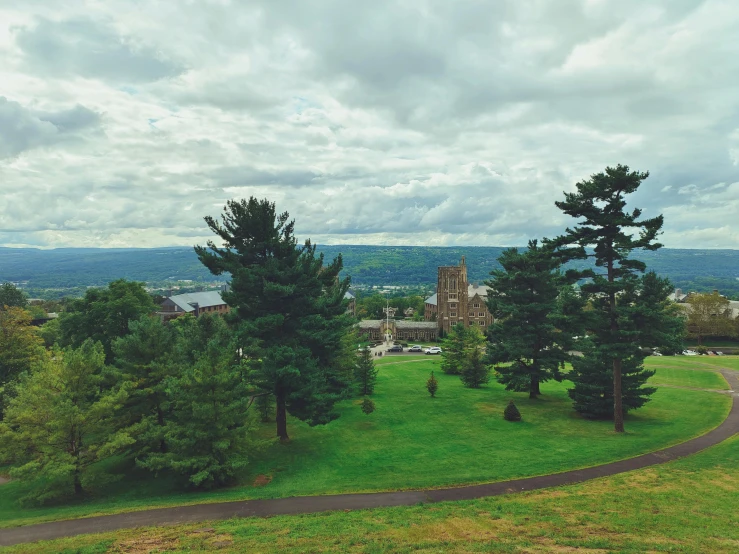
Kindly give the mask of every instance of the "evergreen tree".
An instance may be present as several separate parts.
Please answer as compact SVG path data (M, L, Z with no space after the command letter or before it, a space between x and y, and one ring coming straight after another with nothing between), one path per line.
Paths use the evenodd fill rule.
M137 320L143 316L152 314L157 308L144 288L144 284L120 279L109 283L108 287L88 289L83 298L74 300L60 316L61 345L77 347L89 338L102 343L106 353L106 363L111 364L114 357L111 345L115 339L127 335L129 331L129 322Z
M514 422L521 421L522 417L519 411L512 400L510 400L504 411L504 418L505 420Z
M426 387L431 397L434 398L438 389L438 381L435 377L433 370L430 376L426 383Z
M351 393L356 356L350 340L354 318L345 312L348 302L343 299L349 287L349 279L339 279L342 263L341 255L327 265L309 240L299 247L294 234L294 223L287 212L277 215L274 203L252 197L248 200L228 201L220 223L209 216L205 218L208 225L224 244L222 248L211 241L207 246L194 248L201 262L215 275L231 274L231 291L222 295L231 308L229 318L237 332L243 354L255 363L255 384L264 392L270 392L275 396L277 436L282 440L288 440L287 413L312 425L328 423L339 416L333 405Z
M534 240L529 242L527 250L523 251L513 248L504 251L498 259L502 269L491 271L492 279L486 283L490 288L487 301L488 308L494 318L494 323L490 328L487 354L489 362L495 364L510 362L497 367L497 380L509 390L519 392L528 392L530 398L535 399L540 393L540 383L553 379L560 382L563 378L560 369L569 358L568 352L572 346L572 337L580 327L582 303L569 286L572 281L559 271L560 263L549 249L543 248Z
M356 363L355 370L355 380L357 391L360 396L364 396L371 395L374 391L378 370L375 366L371 351L367 349L362 349Z
M579 276L589 278L581 287L581 291L589 301L591 308L589 328L597 348L597 359L607 358L612 368L614 428L616 432L624 432L624 391L622 385L623 361L638 356L639 346L633 341L640 329L624 330L625 314L619 297L635 290L638 273L643 273L646 267L643 262L629 257L634 249L655 250L663 246L655 241L663 224L662 215L649 219L640 219L642 211L637 208L630 212L625 211L627 195L635 193L649 173L631 172L627 166L617 165L576 184L577 192L565 194L565 200L555 204L565 213L581 220L574 228L568 228L565 234L549 243L558 249L563 260L593 258L597 269L581 271ZM593 249L586 252L586 246ZM626 404L633 404L627 398ZM630 395L634 390L626 390Z
M26 500L45 501L72 493L79 496L93 479L92 470L93 464L118 453L133 441L124 432L115 432L114 419L126 395L125 387L111 393L101 388L101 372L104 362L103 346L88 340L78 349L67 349L42 358L37 367L22 377L17 388L17 395L9 402L4 423L0 425L0 447L15 463L9 474L15 479L42 484L30 493Z
M464 386L471 388L478 388L483 384L487 384L490 379L490 368L483 358L483 350L479 347L471 350L464 362L463 368L460 375L460 378Z
M130 433L136 440L134 447L134 455L139 457L151 450L166 451L166 443L164 439L164 424L169 415L170 407L166 392L167 379L175 374L176 367L172 361L172 349L176 338L175 331L177 324L163 325L159 319L151 316L144 316L138 320L129 322L129 334L114 341L112 347L115 357L114 382L129 382L132 388L126 400L121 425L128 428Z
M465 357L469 350L469 329L465 328L464 324L460 322L450 328L448 335L442 341L442 352L441 369L445 374L460 375L465 363Z
M172 412L165 425L166 452L153 452L139 462L141 466L156 472L167 469L186 476L190 487L209 488L229 483L248 463L250 452L256 445L249 440L249 421L247 409L250 399L245 376L247 362L239 359L237 342L221 317L206 316L188 322L188 333L180 334L178 350L187 349L180 372L167 380L167 392ZM194 333L198 340L190 340Z
M374 412L376 408L374 401L369 398L365 397L363 400L361 407L362 411L367 415L368 415Z
M266 423L271 422L273 417L275 408L274 399L272 395L268 393L259 393L255 399L255 407L262 423Z

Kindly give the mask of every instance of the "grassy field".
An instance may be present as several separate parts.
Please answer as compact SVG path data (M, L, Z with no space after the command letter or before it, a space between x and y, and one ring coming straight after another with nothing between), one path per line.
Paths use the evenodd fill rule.
M739 547L739 436L696 455L660 466L571 486L472 501L298 516L283 516L266 519L241 519L183 526L132 530L71 538L9 548L7 554L100 554L108 552L260 552L380 553L581 552L595 553L682 552L737 553Z
M664 356L660 357L650 356L647 361L648 366L653 368L664 367L687 368L695 369L712 370L716 371L720 368L730 369L739 371L739 356Z
M9 526L102 513L112 513L149 507L203 502L349 492L442 487L465 483L486 482L558 472L620 459L657 449L697 436L718 425L729 411L730 397L711 393L661 387L647 406L626 418L627 434L615 435L610 422L585 421L576 415L566 394L567 383L548 383L543 386L544 397L532 402L523 394L506 392L497 382L478 390L464 389L457 376L448 376L438 371L439 358L386 357L379 361L380 372L375 396L377 411L369 416L361 413L357 400L342 403L342 417L329 425L312 428L291 420L289 444L275 444L255 459L239 486L207 493L182 493L170 479L153 479L149 474L133 472L128 478L107 487L82 503L40 508L20 508L17 500L24 490L21 484L12 482L2 486L0 497L0 526ZM502 420L502 412L509 399L515 399L524 419L516 425ZM437 374L440 388L436 399L430 399L423 386L432 368ZM659 371L661 381L681 385L685 377L672 371ZM709 380L719 375L709 372L694 372ZM273 425L266 425L259 431L271 437Z
M658 385L668 385L699 388L710 389L728 389L728 384L719 372L711 371L706 371L687 369L681 369L669 367L660 367L654 376L650 379L650 383Z

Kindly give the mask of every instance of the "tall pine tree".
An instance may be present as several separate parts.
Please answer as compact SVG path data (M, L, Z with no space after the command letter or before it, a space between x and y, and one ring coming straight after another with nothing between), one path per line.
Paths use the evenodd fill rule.
M527 250L520 251L516 248L505 250L498 259L502 269L491 271L492 279L486 283L490 288L487 301L488 308L494 317L494 323L490 329L487 353L489 363L504 364L497 367L497 380L509 390L529 393L530 398L535 399L541 394L540 384L551 379L562 381L561 367L569 358L568 352L572 345L572 337L580 328L582 303L569 286L572 281L559 271L561 262L553 256L552 251L539 245L537 240L529 241Z
M353 326L353 317L347 314L344 296L349 286L349 278L339 279L343 259L339 256L327 265L309 240L300 247L294 235L294 223L287 212L278 215L273 202L252 198L228 201L220 222L209 216L205 218L209 228L219 237L222 246L210 241L207 247L195 247L196 253L203 264L215 275L231 274L231 291L222 295L232 310L228 316L238 332L241 351L256 365L255 384L264 392L270 392L275 396L277 436L282 440L288 440L287 413L312 425L326 424L339 416L334 410L335 403L351 394L355 356L349 337Z
M634 394L633 389L623 389L624 361L638 357L639 346L634 340L642 329L627 325L628 304L620 298L624 295L632 295L637 288L638 275L644 272L646 264L630 257L633 249L656 250L662 246L656 240L663 224L663 216L641 219L642 211L638 208L626 212L626 196L637 191L642 182L648 177L648 173L632 172L627 166L619 165L615 168L607 167L604 171L576 184L577 192L565 193L565 200L555 203L562 211L579 220L574 228L568 228L563 236L553 240L549 245L558 248L563 259L594 259L595 270L584 270L579 275L589 280L580 287L593 309L590 315L589 328L595 347L589 366L594 368L605 359L612 369L614 427L616 432L624 432L624 394ZM648 396L649 390L644 390L641 394Z

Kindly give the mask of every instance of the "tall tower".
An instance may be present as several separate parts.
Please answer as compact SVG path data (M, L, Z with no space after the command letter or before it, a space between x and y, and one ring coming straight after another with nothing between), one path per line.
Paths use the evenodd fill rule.
M459 266L442 266L438 268L437 299L437 327L444 334L448 333L451 327L461 322L468 326L468 286L466 265L464 256L462 256Z

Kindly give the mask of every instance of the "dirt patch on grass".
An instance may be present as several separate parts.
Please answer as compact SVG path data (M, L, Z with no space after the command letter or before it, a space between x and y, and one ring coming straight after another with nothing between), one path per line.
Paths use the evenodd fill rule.
M180 544L180 540L174 531L168 532L155 531L153 532L145 532L138 536L121 540L112 545L110 552L132 554L148 554L171 551L176 549Z
M259 474L255 479L253 483L254 488L255 487L261 487L265 486L270 483L272 479L272 475Z

